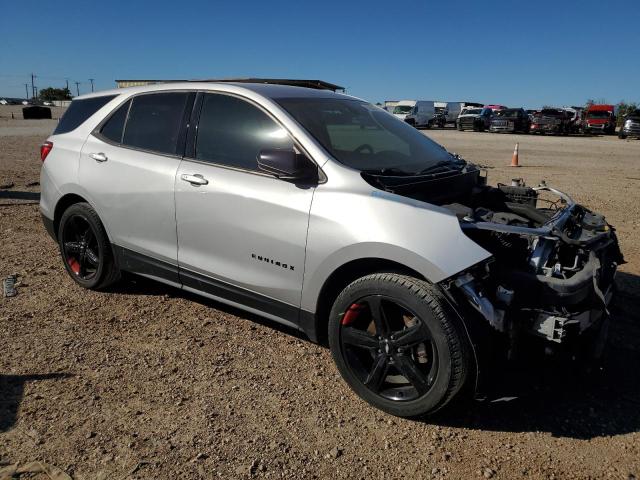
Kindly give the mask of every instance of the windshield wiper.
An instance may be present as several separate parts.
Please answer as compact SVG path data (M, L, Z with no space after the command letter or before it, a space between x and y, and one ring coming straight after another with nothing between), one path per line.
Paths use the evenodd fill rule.
M419 175L431 173L434 173L438 171L450 171L453 169L462 169L466 164L466 162L462 160L443 160L420 171L414 175ZM454 167L445 169L444 167Z
M386 167L379 169L368 169L362 170L363 173L375 175L392 176L405 176L412 175L412 173L403 170L396 167Z

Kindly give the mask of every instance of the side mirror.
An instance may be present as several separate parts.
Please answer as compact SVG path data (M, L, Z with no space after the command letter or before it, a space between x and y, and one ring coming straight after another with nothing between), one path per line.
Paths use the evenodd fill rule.
M307 157L292 150L266 149L259 152L257 160L257 165L260 170L273 175L279 179L292 181L299 180L313 180L318 178L318 170L314 163L310 161Z

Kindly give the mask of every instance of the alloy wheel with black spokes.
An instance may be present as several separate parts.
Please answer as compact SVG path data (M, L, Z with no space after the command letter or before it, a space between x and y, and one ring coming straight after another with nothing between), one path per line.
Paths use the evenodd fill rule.
M375 393L391 400L404 401L415 399L427 393L435 378L438 366L436 349L427 325L416 315L396 299L380 295L368 295L351 304L342 318L340 333L341 346L349 366L357 377L370 389Z
M61 238L64 260L73 274L83 281L89 281L95 277L100 266L99 245L98 247L96 236L90 224L85 217L78 214L69 216L61 231Z
M329 340L334 360L343 377L358 395L373 405L393 415L410 417L431 413L448 403L463 386L469 366L466 341L442 296L435 287L422 280L398 274L374 274L360 278L345 288L336 301L332 310L329 325Z
M63 214L58 227L58 239L60 251L66 270L74 281L83 287L92 289L105 287L118 279L119 275L105 230L97 214L89 204L85 203L72 204Z

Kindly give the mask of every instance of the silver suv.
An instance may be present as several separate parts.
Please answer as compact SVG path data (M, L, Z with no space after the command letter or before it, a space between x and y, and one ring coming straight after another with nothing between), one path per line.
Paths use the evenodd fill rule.
M119 279L121 271L133 272L253 312L303 331L313 341L328 342L340 374L359 396L382 410L398 416L414 416L437 411L460 393L465 384L478 385L484 354L533 347L548 352L574 347L578 340L598 350L606 328L615 269L622 260L613 229L599 216L549 187L488 186L482 170L447 151L410 126L367 102L333 92L281 85L185 82L116 90L76 98L42 149L41 212L45 226L57 242L68 274L82 287L101 290ZM538 195L556 195L556 200L547 204Z

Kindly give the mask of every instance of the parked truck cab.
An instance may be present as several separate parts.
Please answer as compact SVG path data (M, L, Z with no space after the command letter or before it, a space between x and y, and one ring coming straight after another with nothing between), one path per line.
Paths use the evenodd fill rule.
M417 102L414 100L403 100L398 102L395 106L392 111L393 115L402 120L406 119L407 115L411 114Z
M445 122L445 112L442 111L442 108L437 106L439 102L424 100L417 100L410 113L404 117L405 122L417 128L430 128L436 125L443 127Z
M624 139L628 137L633 137L640 138L640 109L636 109L624 115L624 119L618 135L619 138Z
M594 133L615 134L616 124L615 105L592 105L587 108L584 128L586 132Z

